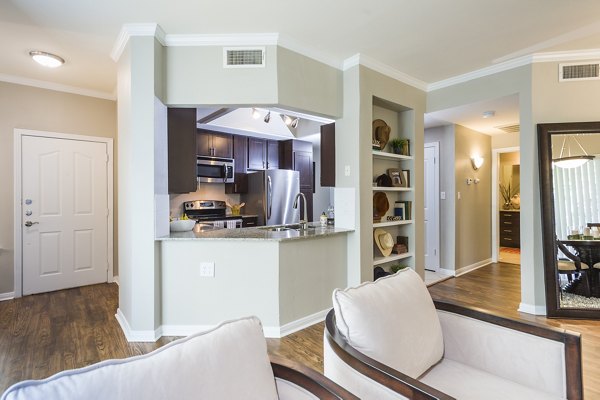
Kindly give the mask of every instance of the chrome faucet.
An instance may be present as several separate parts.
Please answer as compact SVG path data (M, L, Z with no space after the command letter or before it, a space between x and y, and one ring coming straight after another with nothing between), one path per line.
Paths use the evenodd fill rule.
M304 219L300 221L300 229L303 230L307 230L308 228L307 204L305 195L301 192L296 195L293 205L293 208L296 209L298 208L298 200L301 195L303 199L303 205L304 205L303 209L304 213Z

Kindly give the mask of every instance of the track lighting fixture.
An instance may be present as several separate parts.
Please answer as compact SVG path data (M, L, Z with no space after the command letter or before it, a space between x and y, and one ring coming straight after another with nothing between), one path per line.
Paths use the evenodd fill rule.
M268 111L264 118L264 122L267 123L271 122L270 121L271 113L272 112Z

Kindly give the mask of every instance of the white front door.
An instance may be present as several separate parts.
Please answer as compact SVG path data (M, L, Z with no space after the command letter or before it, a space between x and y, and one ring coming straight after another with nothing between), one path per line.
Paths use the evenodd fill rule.
M425 237L425 269L429 270L436 271L440 268L439 235L439 152L439 145L437 142L425 144L424 153L424 200L425 206L424 215L425 219L424 223Z
M45 292L103 282L107 282L108 258L108 198L107 143L32 136L22 136L21 168L22 172L22 189L21 220L22 226L23 295Z

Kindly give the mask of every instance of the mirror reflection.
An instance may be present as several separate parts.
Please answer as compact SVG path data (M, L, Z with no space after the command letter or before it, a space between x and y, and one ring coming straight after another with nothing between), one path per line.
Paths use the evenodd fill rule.
M560 288L559 308L600 309L600 133L572 134L552 134L551 140L552 148L552 173L556 244L557 270L558 284Z

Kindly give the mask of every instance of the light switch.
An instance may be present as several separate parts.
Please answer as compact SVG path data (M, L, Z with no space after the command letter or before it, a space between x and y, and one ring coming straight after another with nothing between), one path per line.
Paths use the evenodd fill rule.
M461 192L457 192L457 199L460 200L461 198Z
M446 192L442 191L441 193L440 191L440 199L445 200L446 198Z
M350 165L345 165L345 169L344 170L345 176L348 176L346 177L350 176Z
M200 276L203 277L214 277L215 275L215 263L213 262L201 262L200 265Z

